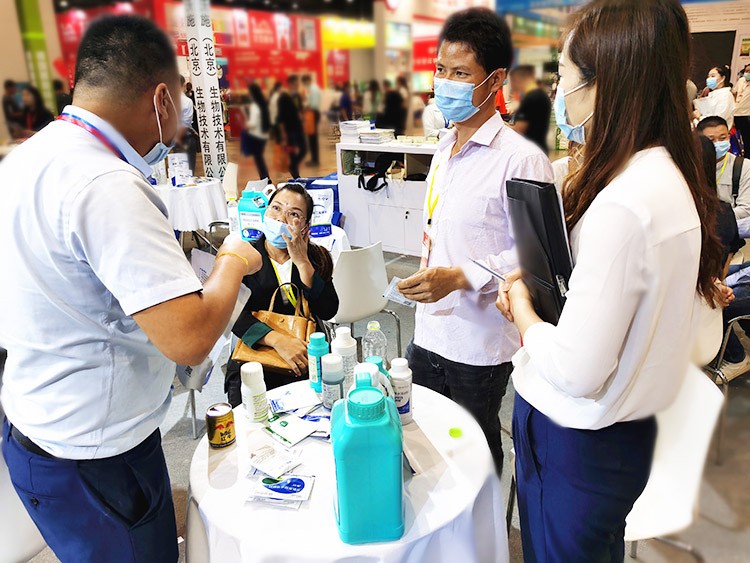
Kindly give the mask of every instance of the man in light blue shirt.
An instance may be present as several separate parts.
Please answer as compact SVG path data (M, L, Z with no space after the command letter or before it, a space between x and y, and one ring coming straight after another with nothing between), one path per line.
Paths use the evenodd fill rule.
M20 146L0 164L0 237L9 242L4 253L4 275L0 277L0 346L8 350L1 399L7 417L3 425L3 452L15 490L50 547L63 562L177 561L177 545L174 509L158 428L169 406L176 363L194 365L203 360L227 325L243 276L260 268L260 258L250 245L234 238L223 245L212 274L202 287L174 237L164 205L147 180L151 166L165 157L180 128L179 77L170 40L152 23L142 18L124 16L101 19L92 24L82 40L78 56L73 104L65 108L59 118Z

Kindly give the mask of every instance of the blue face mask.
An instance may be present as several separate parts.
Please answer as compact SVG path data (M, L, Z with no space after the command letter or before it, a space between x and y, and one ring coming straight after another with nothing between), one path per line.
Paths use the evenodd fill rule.
M750 83L750 73L746 73L748 72L744 73L744 78L746 82Z
M153 166L164 160L168 154L175 145L176 141L176 135L168 146L163 143L162 129L160 121L159 113L156 102L156 95L154 95L153 101L160 138L160 141L142 158L151 166ZM167 90L167 95L175 111L175 115L177 118L178 113L169 92Z
M730 139L729 140L721 141L713 143L715 147L717 158L718 159L723 158L729 151L731 147Z
M708 77L706 81L706 86L711 90L713 90L717 88L718 84L718 79L715 77Z
M436 105L441 112L444 118L455 123L461 123L471 118L479 111L480 107L492 97L492 91L479 106L474 106L472 101L474 90L484 84L494 73L490 73L481 83L477 85L446 79L434 77L434 96Z
M286 235L288 239L291 238L288 228L286 224L270 217L266 213L264 220L262 229L267 241L273 246L277 248L287 248L287 244L282 235Z
M567 112L565 100L566 96L573 93L586 86L589 82L585 82L568 92L564 92L563 88L558 85L554 105L554 111L557 124L564 136L570 141L580 144L585 144L585 134L584 125L593 117L593 112L579 124L574 126L570 125L567 120Z

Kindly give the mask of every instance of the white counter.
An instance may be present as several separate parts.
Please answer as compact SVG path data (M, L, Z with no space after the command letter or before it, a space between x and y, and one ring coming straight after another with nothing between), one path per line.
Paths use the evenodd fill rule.
M437 144L412 145L399 143L371 144L344 142L336 145L340 208L344 218L344 228L353 246L364 247L381 240L385 251L417 256L421 254L423 208L427 189L426 181L389 180L387 189L374 193L359 188L357 175L345 174L342 153L357 151L373 155L379 153L404 153L406 174L422 173L427 174L432 156L437 150Z

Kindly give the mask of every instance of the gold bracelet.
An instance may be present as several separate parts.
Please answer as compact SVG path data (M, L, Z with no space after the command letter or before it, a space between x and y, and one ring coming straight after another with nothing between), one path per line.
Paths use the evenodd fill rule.
M216 257L217 261L221 256L227 255L230 256L234 256L240 259L244 262L246 269L246 271L249 271L249 262L246 258L239 254L234 252L228 251L224 251L219 253Z

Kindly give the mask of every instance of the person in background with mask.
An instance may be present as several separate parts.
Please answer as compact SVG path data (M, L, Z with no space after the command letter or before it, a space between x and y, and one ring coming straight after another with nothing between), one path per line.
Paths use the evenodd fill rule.
M736 98L736 104L734 116L734 123L743 140L746 155L750 157L750 63L744 67L742 75L739 79L734 91Z
M512 425L524 561L623 562L626 518L649 479L657 431L655 415L672 404L686 377L704 377L695 365L688 371L699 341L706 301L716 316L722 300L715 282L722 269L722 249L714 230L719 200L707 185L688 118L689 107L685 89L689 68L691 40L688 19L678 0L596 0L584 6L569 25L560 58L557 115L565 115L563 132L570 137L585 122L576 138L584 143L581 166L565 179L563 202L574 265L561 318L556 326L542 321L536 314L528 289L515 271L498 294L498 308L517 325L525 345L514 357L513 385L516 391ZM623 65L622 61L639 61L639 65Z
M697 131L713 142L716 150L716 180L718 195L721 201L731 204L737 221L750 217L750 160L733 155L730 151L730 136L728 124L723 118L716 116L703 118L697 127ZM739 174L736 193L733 185L733 181L736 174L735 167Z
M699 98L694 101L695 109L693 116L699 120L711 116L718 116L722 118L726 121L731 132L734 126L735 101L731 90L730 75L730 69L725 66L717 66L710 69L706 81L706 87Z
M179 76L170 39L152 22L132 15L101 18L90 25L79 46L73 103L59 117L0 162L0 235L7 243L0 286L0 347L8 350L1 397L4 411L2 450L14 488L49 546L61 561L91 562L178 561L177 534L172 494L159 431L170 403L176 363L194 366L204 360L228 324L243 277L256 271L262 263L257 251L237 237L227 239L219 250L212 273L202 286L174 236L164 204L147 180L153 165L165 157L180 127Z
M311 314L318 320L318 331L323 331L322 320L333 318L338 310L338 297L332 281L333 261L326 249L311 242L309 232L313 209L313 200L302 185L289 183L278 189L271 197L264 217L263 236L252 244L261 255L262 267L254 274L245 277L243 282L251 291L251 295L232 330L247 346L263 345L272 347L289 365L297 377L287 377L267 372L264 378L269 389L290 383L308 372L307 343L273 330L253 316L253 312L268 309L274 292L284 283L292 283L301 291L309 304ZM241 403L240 363L232 360L227 369L224 388L233 407ZM289 315L294 314L297 295L287 286L279 292L273 311Z
M476 419L485 433L498 474L502 471L503 456L498 413L512 368L510 360L519 347L518 330L495 311L494 302L498 284L496 279L471 260L477 260L501 274L516 269L517 259L507 206L506 179L519 178L550 182L554 179L549 161L539 148L506 125L495 108L494 101L512 61L511 33L505 21L494 12L486 9L469 9L454 14L446 21L440 36L434 83L435 102L443 117L456 125L440 139L427 179L428 190L425 203L422 262L419 272L401 282L397 288L403 295L418 302L416 313L414 338L406 352L414 382L446 395L467 409Z

